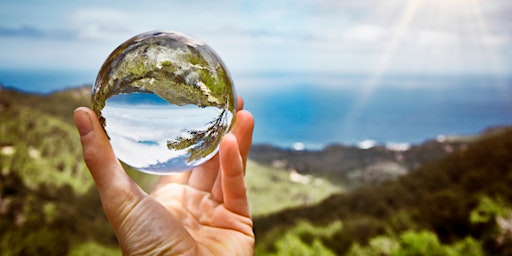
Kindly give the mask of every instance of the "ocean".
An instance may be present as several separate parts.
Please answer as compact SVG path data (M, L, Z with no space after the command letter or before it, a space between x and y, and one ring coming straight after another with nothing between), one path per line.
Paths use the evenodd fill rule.
M249 79L250 87L241 87L240 91L246 102L246 106L255 116L256 125L254 139L255 144L266 143L286 148L293 147L311 149L319 149L334 143L366 147L375 144L402 146L419 143L442 136L452 136L476 134L494 126L512 125L512 77L478 76L392 76L378 78L368 78L362 75L300 75L290 78L285 74ZM270 85L264 86L267 81Z
M253 138L253 144L269 144L284 148L308 149L315 150L333 144L369 146L376 144L389 145L405 145L416 144L441 136L455 136L476 134L492 127L512 124L512 76L468 75L401 75L373 76L348 74L290 73L240 74L232 74L237 91L244 98L245 108L254 114L256 125ZM0 70L0 81L4 86L13 87L27 92L46 93L70 87L94 83L96 73L91 72L73 71L38 71Z
M0 84L9 87L13 87L22 91L34 93L42 93L44 94L67 88L75 87L87 84L92 84L95 80L97 73L89 71L75 70L51 70L29 69L25 70L15 69L0 69Z

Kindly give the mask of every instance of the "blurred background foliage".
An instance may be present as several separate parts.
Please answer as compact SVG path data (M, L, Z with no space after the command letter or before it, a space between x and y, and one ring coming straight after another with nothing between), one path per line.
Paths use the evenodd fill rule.
M449 154L421 161L421 165L411 165L407 174L376 182L358 182L357 186L347 183L347 177L339 179L340 173L309 169L305 173L299 168L266 159L256 150L251 154L247 176L248 195L253 213L257 241L255 255L512 255L512 141L512 129L498 128L483 134L465 147L460 147ZM100 201L92 180L82 160L80 142L72 120L72 112L75 107L89 105L89 86L42 95L34 95L2 88L0 92L0 253L4 255L120 255L115 236L102 211ZM125 166L128 173L146 190L151 190L156 177L137 172ZM425 158L425 151L416 151L414 159ZM287 163L294 163L293 152L288 152ZM312 162L316 158L309 155L300 157L304 163L310 156ZM367 151L374 156L377 151Z

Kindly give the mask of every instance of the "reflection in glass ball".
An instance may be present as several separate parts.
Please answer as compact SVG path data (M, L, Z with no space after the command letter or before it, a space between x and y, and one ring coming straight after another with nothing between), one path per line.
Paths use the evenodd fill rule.
M92 106L105 130L116 155L122 161L140 171L155 174L166 174L188 170L205 162L215 155L222 138L232 127L236 110L236 93L227 68L213 50L203 42L184 34L173 32L152 31L138 35L125 42L112 52L101 68L92 91Z

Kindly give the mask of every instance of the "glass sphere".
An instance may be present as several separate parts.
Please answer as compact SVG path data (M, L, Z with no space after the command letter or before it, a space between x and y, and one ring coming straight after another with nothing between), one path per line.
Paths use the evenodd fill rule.
M112 52L101 68L92 90L92 106L107 134L114 151L118 159L140 171L155 174L165 174L184 171L200 165L213 157L218 150L221 139L232 128L237 107L236 93L227 68L215 52L203 42L190 36L175 32L152 31L138 35L125 42Z

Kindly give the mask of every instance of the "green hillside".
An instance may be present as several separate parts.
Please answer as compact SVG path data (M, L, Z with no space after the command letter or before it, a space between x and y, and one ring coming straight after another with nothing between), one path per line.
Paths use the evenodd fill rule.
M89 242L89 246L107 252L111 250L117 251L116 246L115 237L103 214L98 196L93 187L93 182L82 159L79 137L72 123L72 112L75 107L86 104L86 88L66 92L61 92L49 95L32 95L9 90L0 90L0 247L1 255L65 255L84 242Z
M0 87L0 251L2 255L105 255L120 254L114 234L102 211L100 202L92 180L82 159L80 141L72 119L73 109L79 106L89 106L90 96L90 86L43 95L28 94ZM264 166L249 160L247 174L247 183L251 207L255 216L270 214L286 208L313 204L341 190L329 181L311 176L299 176L312 182L297 182L290 178L290 171ZM156 176L141 173L124 166L128 173L146 190L150 190L156 180Z
M273 215L255 219L255 229L257 237L261 238L258 244L259 255L269 255L287 253L305 255L320 250L337 255L347 254L352 255L512 255L512 129L501 129L488 134L465 150L460 150L441 160L427 164L396 180L387 181L374 186L361 187L349 193L333 195L317 205L287 210Z

